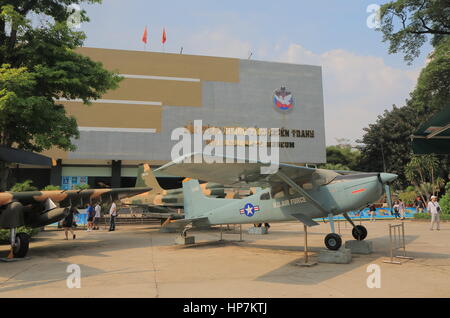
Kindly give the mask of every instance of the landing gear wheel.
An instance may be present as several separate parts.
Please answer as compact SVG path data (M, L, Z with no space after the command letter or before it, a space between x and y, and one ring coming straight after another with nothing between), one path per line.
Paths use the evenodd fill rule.
M342 240L340 236L339 235L334 233L329 233L325 238L325 243L326 247L330 250L339 250L342 244Z
M367 236L367 230L364 226L360 225L358 225L354 227L352 231L352 235L356 240L360 241L364 240Z
M25 257L28 251L29 247L29 242L30 238L28 234L24 233L17 233L16 235L15 244L13 248L13 254L15 258L21 258Z

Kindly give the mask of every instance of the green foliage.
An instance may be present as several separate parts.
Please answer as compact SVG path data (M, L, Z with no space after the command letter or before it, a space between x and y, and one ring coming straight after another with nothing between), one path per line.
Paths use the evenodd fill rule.
M431 215L428 213L415 213L414 216L417 219L427 220L431 220ZM440 220L450 220L450 214L440 214Z
M422 197L425 203L432 195L437 195L441 188L444 184L444 180L438 176L440 171L439 162L438 158L434 155L414 155L409 163L405 167L405 175L408 181L415 185L415 189Z
M410 64L414 59L420 55L420 49L427 40L427 36L432 36L432 44L436 46L446 37L450 34L450 8L448 0L397 0L388 2L381 7L380 18L381 16L381 27L380 29L383 34L383 42L389 42L389 53L395 53L402 52L405 54L404 59Z
M74 185L73 188L75 190L83 190L88 189L90 188L89 184L77 184L79 185Z
M61 190L60 186L48 185L46 187L41 190L44 191L50 191Z
M439 201L439 204L441 208L443 213L448 214L450 215L450 182L447 182L445 189L446 192L445 193L441 198Z
M402 200L405 204L413 204L417 196L417 193L414 189L409 191L408 190L401 192L398 194L398 198Z
M33 229L28 227L21 227L17 228L17 233L25 233L29 235L31 236L29 237L35 236L38 232L39 234L40 229L38 228ZM0 229L0 241L3 242L9 242L10 240L10 230L4 229Z
M426 114L438 112L437 111L449 106L450 96L450 42L450 36L447 36L435 49L430 56L430 60L426 67L421 72L415 89L411 95L410 105L420 113Z
M33 182L31 180L27 180L21 183L16 183L10 190L10 191L15 192L20 192L33 191L37 191L38 189L30 184Z
M54 0L38 1L13 0L0 2L0 146L14 146L21 149L39 152L55 146L64 150L76 149L70 138L78 138L79 135L75 118L67 115L63 105L58 100L59 98L80 99L86 104L100 97L110 89L116 88L121 77L104 69L101 64L75 52L76 48L82 46L85 36L83 32L74 31L69 28L67 21L73 10L68 7L73 4L90 3L100 3L100 0ZM32 15L37 15L41 18L38 26L27 18ZM85 10L79 13L80 22L88 21ZM3 173L6 167L0 165L2 180L6 179L7 174ZM0 187L5 188L6 184L1 183Z
M357 170L361 154L359 150L353 148L348 144L341 144L334 146L329 146L326 148L327 160L327 164L322 166L322 168L336 170Z
M414 216L417 219L431 219L431 217L429 213L415 213Z
M361 152L360 166L362 171L384 171L383 156L386 166L386 171L392 173L399 175L399 183L405 186L407 185L406 179L404 175L404 166L409 162L411 150L410 139L411 134L416 130L421 121L420 117L416 111L412 108L407 106L399 108L394 106L392 110L385 110L384 114L379 116L376 122L363 129L365 132L362 139L356 142L363 144L359 148Z
M420 74L415 90L411 94L406 106L400 107L394 106L392 110L385 110L384 114L378 117L377 121L364 129L365 133L362 139L356 142L363 144L360 147L361 153L360 167L364 171L383 171L383 153L386 163L386 171L399 174L398 184L402 187L408 184L404 169L412 158L411 140L410 136L427 120L445 107L449 107L450 93L450 55L450 37L442 40L430 57L430 61ZM445 177L450 171L449 156L437 157L440 170L435 176Z

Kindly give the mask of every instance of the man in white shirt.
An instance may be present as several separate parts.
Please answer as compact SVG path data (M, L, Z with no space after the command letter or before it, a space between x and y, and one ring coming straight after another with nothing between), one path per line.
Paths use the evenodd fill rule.
M99 220L101 216L101 207L98 201L95 207L94 225L94 230L99 230L99 225L98 227Z
M430 200L427 207L428 212L431 214L431 229L432 231L435 223L436 223L438 232L440 229L440 211L441 209L439 203L437 202L437 198L436 196L432 196L431 198L431 202Z
M109 231L114 231L115 229L115 220L117 216L117 207L115 202L112 202L112 204L110 208L109 215L110 213L110 227Z

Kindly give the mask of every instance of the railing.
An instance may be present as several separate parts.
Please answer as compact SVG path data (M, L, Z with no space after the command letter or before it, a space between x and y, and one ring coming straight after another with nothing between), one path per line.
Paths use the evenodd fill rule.
M401 224L393 225L389 224L390 247L390 260L383 261L384 263L399 264L403 264L400 262L395 260L396 258L401 259L411 260L414 258L406 256L406 247L404 229L404 223L402 222ZM403 255L401 256L398 255L394 256L394 255L398 250L403 250Z

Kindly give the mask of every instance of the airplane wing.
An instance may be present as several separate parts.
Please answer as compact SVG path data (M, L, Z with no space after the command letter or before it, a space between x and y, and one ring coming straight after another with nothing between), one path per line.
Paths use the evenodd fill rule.
M307 201L325 215L330 213L326 209L305 190L328 184L336 178L339 174L333 170L318 169L281 163L278 164L278 169L273 169L272 174L263 174L263 168L267 169L270 165L259 161L223 157L205 156L200 153L194 153L179 158L157 169L156 171L162 171L167 174L190 177L191 178L220 183L225 185L240 186L248 185L258 187L271 187L275 192L282 189L287 185L293 188L304 196ZM305 220L301 214L298 219L306 224L316 225L313 220Z
M61 207L64 207L72 205L79 205L87 204L90 200L94 199L102 201L115 200L129 196L146 192L151 190L150 186L141 188L116 188L73 190L34 191L22 192L6 192L0 193L0 206L8 204L13 201L17 201L24 205L38 203L42 203L49 199L56 203L59 203Z
M200 161L202 153L194 153L179 158L155 170L177 176L184 176L196 179L233 186L275 187L286 182L276 173L268 174L262 174L262 168L266 168L270 165L257 161L251 161L247 159L240 159L224 157L216 157L208 156L208 161L217 160L213 163L193 163ZM330 183L339 174L333 171L306 167L280 163L278 170L273 172L281 172L286 175L297 184L312 183L313 186ZM226 163L227 159L234 159L233 164ZM192 163L185 163L190 161Z
M169 219L160 227L163 232L168 230L172 230L181 231L187 226L191 224L194 226L207 226L209 225L208 218L206 217L200 217L202 218L184 219L173 220Z

